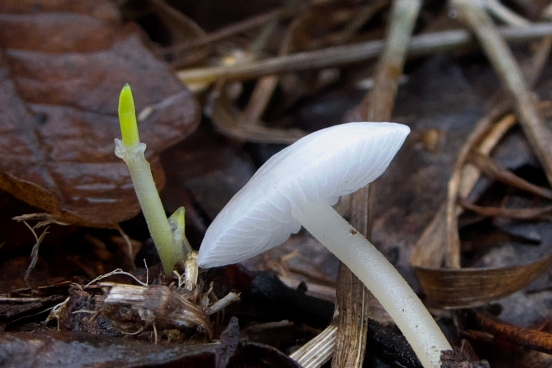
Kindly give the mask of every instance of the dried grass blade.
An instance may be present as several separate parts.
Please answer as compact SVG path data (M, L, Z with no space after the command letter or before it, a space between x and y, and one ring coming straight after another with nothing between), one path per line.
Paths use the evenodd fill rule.
M201 39L206 36L205 31L193 20L162 0L150 0L151 5L153 10L166 26L173 30L178 38L185 39ZM204 59L211 51L210 45L203 45L195 48L192 52L180 53L176 53L172 56L175 58L174 64L182 66L197 62Z
M336 343L335 352L332 361L332 367L362 367L364 360L370 312L369 305L368 291L364 285L344 264L340 264L337 285L337 293L338 329L336 336Z
M266 108L279 81L279 76L265 76L258 80L253 91L246 107L243 112L242 125L247 126L257 125ZM291 44L290 39L293 32L294 25L297 21L296 19L288 28L285 36L281 44L278 56L283 56L289 53ZM295 1L288 1L287 7L291 7L294 5ZM275 29L271 29L266 27L264 28L272 31ZM258 45L258 42L254 42L254 45Z

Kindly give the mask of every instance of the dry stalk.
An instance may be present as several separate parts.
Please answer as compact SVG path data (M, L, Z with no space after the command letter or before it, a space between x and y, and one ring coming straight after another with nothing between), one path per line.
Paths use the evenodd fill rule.
M265 59L260 61L246 62L229 66L210 67L182 70L177 73L178 77L185 83L211 83L221 79L232 80L254 79L260 76L337 66L367 60L377 56L382 52L384 41L379 40L349 45L330 47L325 49ZM469 32L465 30L454 30L421 35L412 38L407 50L409 55L423 55L454 50L460 47L469 45L473 40ZM505 27L499 28L499 32L507 41L516 42L534 39L545 36L552 35L552 24L548 23L532 24L526 27Z

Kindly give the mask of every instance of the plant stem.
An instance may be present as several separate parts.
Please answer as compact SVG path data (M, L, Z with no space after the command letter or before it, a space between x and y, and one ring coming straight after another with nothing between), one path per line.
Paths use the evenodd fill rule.
M175 264L181 261L185 261L187 256L182 244L175 244L172 231L153 178L149 164L144 155L146 145L140 142L136 119L134 103L130 87L127 83L122 89L119 101L119 118L121 126L122 140L115 139L116 148L114 153L124 160L128 167L137 197L148 226L151 236L158 251L165 273L171 275Z
M324 200L317 203L306 203L302 209L292 208L292 214L310 233L324 245L360 279L378 300L393 319L411 345L416 354L425 368L437 368L441 366L440 360L441 350L452 350L451 346L432 317L423 304L404 279L387 259L365 238L345 220Z
M136 194L146 220L150 234L154 242L160 257L164 270L166 274L171 274L175 264L186 259L183 247L175 247L172 232L163 206L150 170L150 166L144 156L146 146L143 142L132 146L125 146L121 140L116 139L116 155L124 160L128 166Z

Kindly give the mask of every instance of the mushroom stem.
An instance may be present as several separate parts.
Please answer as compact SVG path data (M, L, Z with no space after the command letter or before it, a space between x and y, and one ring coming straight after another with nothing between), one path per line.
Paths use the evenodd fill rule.
M426 368L441 367L440 356L442 350L452 350L451 346L434 320L421 301L404 279L387 259L364 237L344 219L324 200L313 203L305 203L301 210L292 206L292 214L311 234L325 246L358 277L375 296L395 322L412 347L422 364Z

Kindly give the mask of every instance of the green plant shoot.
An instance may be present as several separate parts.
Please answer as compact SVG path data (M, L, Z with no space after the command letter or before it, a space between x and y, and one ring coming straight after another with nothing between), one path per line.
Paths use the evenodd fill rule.
M118 111L123 143L128 147L140 143L139 134L136 117L134 102L130 86L127 82L120 93Z
M184 234L184 223L183 208L178 214L173 215L178 225L174 227L174 233L168 220L156 187L150 167L144 155L146 145L140 142L133 97L130 86L126 83L120 94L118 111L122 136L122 140L115 139L116 148L114 153L124 160L129 169L134 188L148 226L149 231L157 249L165 272L171 275L175 264L186 261L191 248Z

